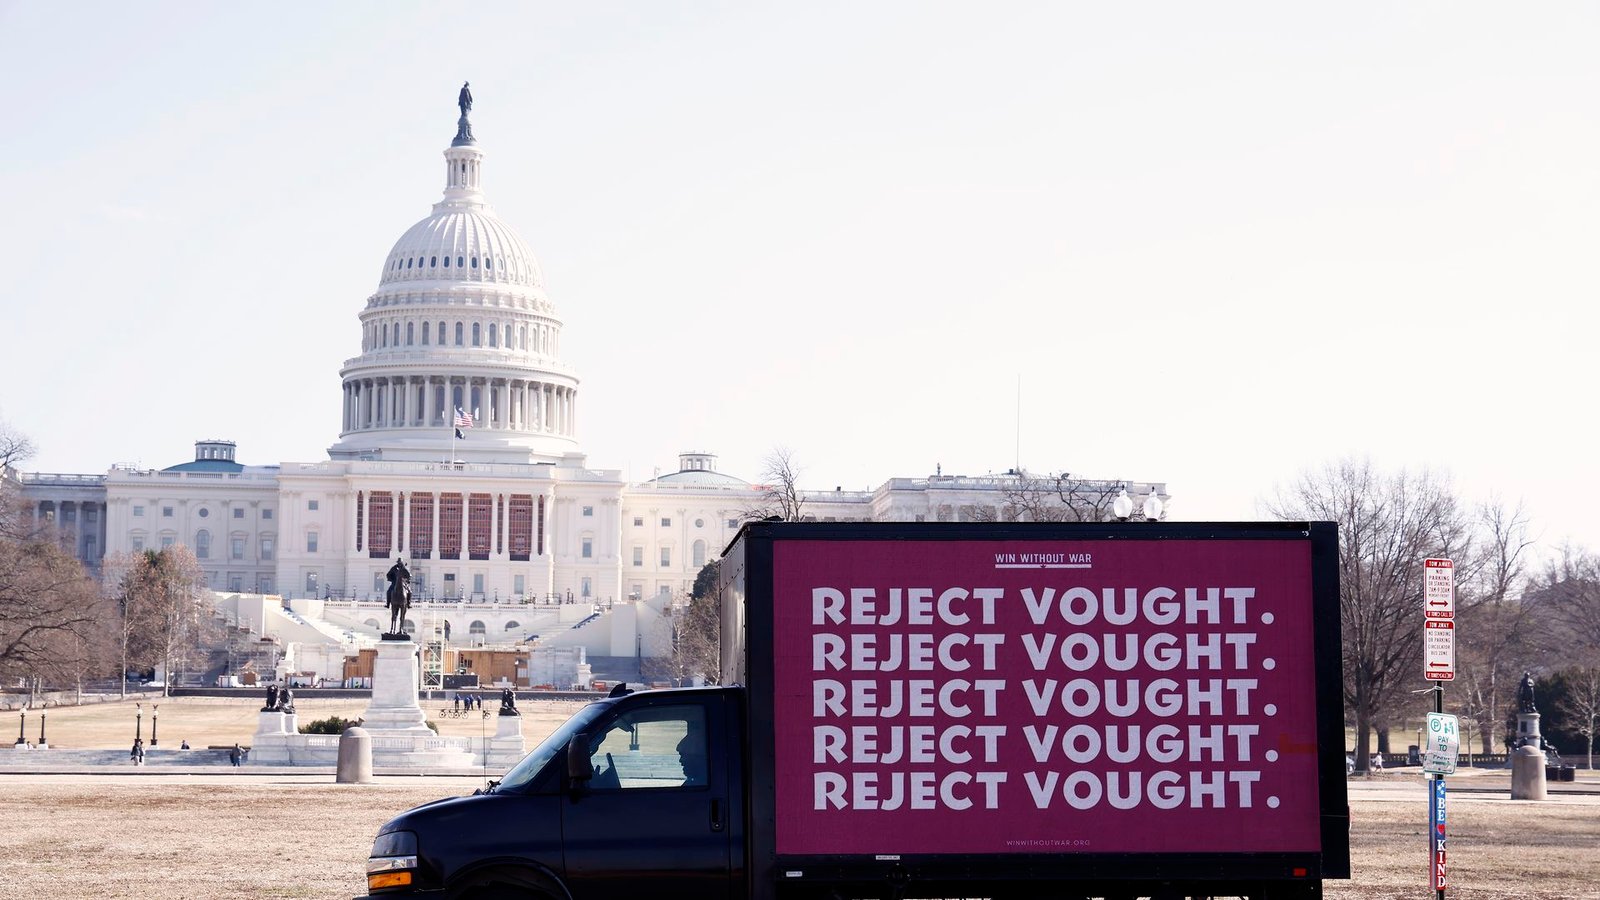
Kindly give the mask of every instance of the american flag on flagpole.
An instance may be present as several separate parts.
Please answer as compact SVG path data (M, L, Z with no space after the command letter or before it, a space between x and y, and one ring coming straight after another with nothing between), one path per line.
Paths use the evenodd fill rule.
M473 417L458 406L455 411L454 424L457 428L469 428L473 427Z

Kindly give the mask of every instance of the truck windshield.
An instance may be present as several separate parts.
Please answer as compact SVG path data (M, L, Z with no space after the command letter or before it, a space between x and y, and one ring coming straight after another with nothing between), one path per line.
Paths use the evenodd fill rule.
M568 743L571 736L584 730L599 717L610 704L603 702L595 702L584 707L557 728L510 770L500 782L498 790L509 790L524 787L532 781L538 774Z

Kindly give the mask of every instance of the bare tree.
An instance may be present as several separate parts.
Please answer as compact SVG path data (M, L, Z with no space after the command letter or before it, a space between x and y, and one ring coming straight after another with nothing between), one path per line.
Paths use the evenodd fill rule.
M62 549L45 528L0 536L0 677L8 681L23 677L33 686L44 680L69 678L89 664L89 655L100 646L102 610L97 589L77 559ZM14 513L10 518L17 523L28 521L24 515Z
M1544 603L1548 604L1581 653L1600 652L1600 557L1585 549L1568 544L1562 547L1557 558L1549 563L1535 582L1532 592Z
M31 439L0 419L0 539L26 540L35 529L17 490L20 483L16 467L33 456L34 448Z
M1533 543L1528 536L1527 516L1520 503L1512 509L1496 498L1479 507L1480 552L1464 570L1466 577L1458 579L1458 678L1452 686L1463 713L1475 723L1485 752L1492 751L1494 736L1517 685L1516 673L1533 666L1537 650L1530 639L1530 625L1536 605L1521 596L1525 575L1527 552Z
M192 552L185 545L175 545L158 551L150 550L115 561L117 570L121 571L119 597L122 613L122 641L125 658L143 659L160 664L165 674L163 693L168 694L175 673L174 662L181 663L200 638L202 626L209 620L209 597L204 574Z
M1594 770L1594 752L1597 727L1600 723L1600 662L1596 661L1600 656L1591 655L1588 664L1566 670L1565 677L1567 690L1558 704L1557 711L1572 721L1571 729L1584 736L1587 744L1587 769Z
M760 493L755 504L742 512L746 519L767 519L776 517L783 521L802 521L804 499L799 484L801 469L796 465L791 451L783 447L777 447L766 457L761 475L762 483L757 487Z
M719 561L712 561L702 568L695 581L693 592L674 603L673 643L669 654L657 664L656 671L680 683L698 676L709 684L719 683L721 674L720 645L721 611L718 584Z
M1024 470L1012 470L1001 477L999 508L980 506L973 510L972 520L986 522L1006 521L1041 522L1100 522L1114 519L1114 503L1129 485L1126 481L1083 478L1066 472L1037 474ZM1141 501L1129 497L1133 505L1128 521L1146 521Z
M1422 561L1430 557L1465 558L1472 547L1470 523L1444 479L1429 472L1381 474L1367 460L1347 459L1305 474L1266 505L1273 516L1284 519L1334 521L1339 527L1339 571L1345 702L1354 716L1357 735L1355 761L1359 772L1367 770L1374 725L1387 722L1398 697L1406 696L1408 685L1421 682Z

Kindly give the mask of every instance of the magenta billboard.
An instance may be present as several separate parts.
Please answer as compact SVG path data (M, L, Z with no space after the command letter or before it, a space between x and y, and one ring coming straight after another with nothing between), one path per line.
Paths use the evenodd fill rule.
M1310 543L1296 540L1132 540L1062 541L783 540L773 547L776 847L778 854L1209 853L1317 852L1320 848Z

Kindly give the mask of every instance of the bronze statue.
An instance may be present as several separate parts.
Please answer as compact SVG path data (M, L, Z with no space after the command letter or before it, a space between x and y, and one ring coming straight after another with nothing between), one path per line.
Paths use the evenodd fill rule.
M1534 695L1534 681L1530 672L1525 671L1518 690L1519 713L1537 713Z
M389 585L386 596L386 605L391 611L391 625L389 634L405 636L405 619L410 607L412 598L411 586L411 575L403 560L397 557L396 561L387 574Z
M275 711L277 708L278 688L274 685L267 686L267 699L266 704L260 711L267 712Z
M292 691L286 686L278 694L277 702L279 711L292 714L296 712L294 704Z
M506 716L511 716L520 715L516 707L515 696L514 692L509 688L502 689L501 700L501 707L499 711L499 715Z
M470 90L470 82L464 82L462 87L458 96L458 105L461 111L462 116L464 117L471 111L473 104L473 99Z

